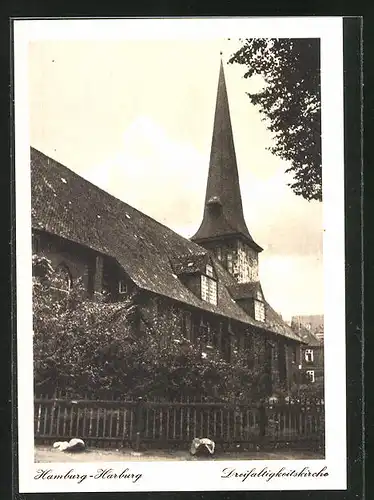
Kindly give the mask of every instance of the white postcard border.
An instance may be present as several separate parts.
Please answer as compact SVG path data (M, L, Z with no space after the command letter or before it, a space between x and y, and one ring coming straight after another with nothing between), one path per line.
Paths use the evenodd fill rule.
M19 492L160 491L255 490L346 489L346 433L345 300L343 100L343 22L341 17L302 18L133 19L39 20L14 20L15 169L16 191L16 259L18 354L18 390ZM27 70L28 43L33 40L178 39L208 39L226 37L260 37L321 38L322 126L324 239L325 369L326 460L272 461L154 462L133 461L129 462L93 463L34 464L32 334L31 223L30 157ZM244 474L254 468L260 470L266 467L275 472L281 468L302 470L305 466L315 473L327 467L328 476L290 478L286 476L267 479L263 477L224 478L223 469L232 468ZM94 479L97 469L113 469L118 475L125 469L143 476L136 482L118 479ZM80 482L71 479L59 480L36 480L37 469L49 469L55 474L64 474L73 469L73 474L88 475Z

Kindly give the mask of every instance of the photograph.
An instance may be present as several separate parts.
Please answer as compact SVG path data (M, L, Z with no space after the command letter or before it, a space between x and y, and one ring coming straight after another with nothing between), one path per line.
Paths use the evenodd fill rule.
M331 284L331 273L344 285L344 227L342 143L338 133L343 106L336 116L338 127L329 132L325 126L331 85L325 75L327 44L317 30L328 28L328 19L310 20L316 28L303 33L277 20L282 29L251 29L254 19L243 19L239 29L222 29L219 20L204 19L212 29L210 37L198 20L44 20L15 22L15 50L15 94L17 233L17 302L25 300L22 326L18 321L19 430L20 462L34 464L24 481L24 491L141 491L187 489L267 489L292 479L291 489L329 489L328 480L344 482L343 465L344 438L339 450L334 420L339 409L332 398L342 390L335 385L344 370L344 299ZM217 475L217 486L201 476L195 485L181 476L186 465ZM165 469L176 471L173 487L158 485L158 477ZM339 145L335 166L324 162L332 148L334 132ZM335 79L343 82L337 63ZM343 417L339 427L345 434Z

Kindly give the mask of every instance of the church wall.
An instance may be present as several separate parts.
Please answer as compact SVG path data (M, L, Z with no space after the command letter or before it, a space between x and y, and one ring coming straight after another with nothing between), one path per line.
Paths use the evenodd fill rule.
M111 300L122 300L134 290L134 284L119 267L113 260L81 245L69 241L54 235L41 231L33 231L33 252L48 258L55 269L62 264L69 270L73 283L81 277L83 285L89 296L96 296L104 291L110 295ZM127 286L127 294L120 294L118 283L121 278Z
M73 282L81 277L86 291L94 287L94 278L96 262L94 252L87 250L80 246L44 232L33 231L33 252L48 258L54 268L62 264L66 265L70 272Z
M205 345L210 344L220 349L224 358L234 363L238 353L242 356L247 354L248 369L253 369L258 376L267 372L271 380L271 390L268 394L290 390L293 378L293 374L298 372L298 363L300 359L297 353L298 349L297 344L286 339L279 339L272 335L234 321L230 321L208 313L207 314L171 300L151 294L142 307L142 314L145 321L142 331L162 328L164 346L180 335L197 344L200 338L202 351L208 351ZM206 337L207 332L202 324L206 326L209 322L211 329L210 338Z
M161 329L165 338L165 342L170 341L176 336L181 335L191 342L199 344L203 350L210 345L220 350L224 358L230 362L231 348L231 341L228 329L229 323L227 319L180 303L164 297L149 294L148 300L142 305L141 310L143 321L143 331Z

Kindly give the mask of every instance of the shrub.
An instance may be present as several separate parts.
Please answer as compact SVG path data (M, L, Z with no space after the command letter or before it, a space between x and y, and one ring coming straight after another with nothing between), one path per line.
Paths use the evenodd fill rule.
M193 344L181 336L173 334L165 336L161 323L140 335L136 333L137 303L136 294L124 302L112 303L90 300L86 296L81 282L77 282L69 291L62 290L59 277L45 257L33 257L34 367L35 385L38 392L46 391L50 388L67 391L75 397L83 397L86 392L97 395L109 391L115 396L157 398L169 400L189 397L208 400L247 401L252 397L256 389L256 373L248 368L244 358L237 357L234 364L227 363L214 348L209 348L199 343Z

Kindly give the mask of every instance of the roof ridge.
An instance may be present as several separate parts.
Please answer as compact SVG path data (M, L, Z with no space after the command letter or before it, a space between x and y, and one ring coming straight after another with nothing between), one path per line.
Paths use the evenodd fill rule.
M41 151L32 146L29 148L37 153L37 154L42 155L48 160L52 160L56 164L69 172L79 179L82 179L95 189L99 191L105 195L128 207L138 213L147 218L158 225L172 232L177 234L181 237L188 241L192 245L199 249L202 254L208 252L204 248L188 238L186 238L177 232L173 230L169 227L155 219L149 215L137 208L129 204L123 200L109 193L102 188L98 186L84 176L79 174L54 158L47 155Z

